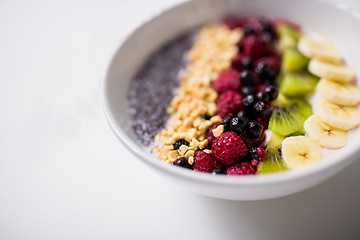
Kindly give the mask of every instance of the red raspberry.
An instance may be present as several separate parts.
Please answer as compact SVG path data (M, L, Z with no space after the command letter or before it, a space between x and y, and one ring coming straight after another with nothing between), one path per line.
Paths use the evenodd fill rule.
M211 147L216 138L213 134L212 131L214 129L220 125L220 123L216 123L214 124L207 129L205 136L208 141L208 148L212 149L211 148Z
M215 140L215 141L212 147L212 153L215 158L222 163L227 166L231 165L232 164L237 160L239 160L243 158L247 155L248 151L248 149L245 144L242 140L236 133L232 132L226 132L222 134Z
M232 90L234 91L238 91L241 89L240 74L238 71L231 69L232 70L223 71L213 83L213 88L220 94L224 93L224 92Z
M243 27L244 23L244 21L234 16L228 16L223 19L223 23L228 26L228 28L232 29L239 28Z
M224 165L220 162L216 160L214 162L214 169L220 169L224 170L225 169Z
M261 58L256 61L254 65L255 66L259 63L263 61L265 62L272 67L278 72L280 71L281 64L281 60L278 56L274 55L275 56L269 56Z
M214 168L214 160L211 155L210 155L203 151L196 151L195 153L193 167L195 171L204 172L211 172Z
M243 162L240 164L236 164L230 167L226 170L226 174L229 175L253 175L256 173L256 169L253 167L251 163L247 162Z
M218 110L218 115L223 118L230 114L230 113L235 114L242 108L242 98L240 94L238 92L234 91L229 91L220 95L216 102Z
M264 56L269 54L270 52L270 46L266 41L262 40L254 35L250 35L245 37L240 41L238 45L241 51L246 55L253 59L257 59Z
M270 118L262 119L264 118L258 118L257 117L256 122L262 125L264 130L268 129L268 126Z
M251 18L247 19L243 26L243 28L250 28L254 30L256 34L260 34L262 31L262 26L260 20L256 18Z

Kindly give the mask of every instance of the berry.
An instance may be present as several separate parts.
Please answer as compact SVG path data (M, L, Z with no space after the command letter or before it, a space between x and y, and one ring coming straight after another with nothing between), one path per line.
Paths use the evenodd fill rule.
M259 157L256 153L256 147L251 146L250 148L249 146L249 149L247 157L249 159L258 159Z
M244 131L245 127L246 127L247 121L245 118L233 117L230 123L230 128L233 132L240 133Z
M277 73L276 70L264 61L260 61L255 67L255 71L263 81L268 80L272 81L273 80L275 79Z
M281 61L280 57L276 56L266 56L268 57L264 57L259 59L255 62L255 66L259 64L260 62L264 62L271 66L272 67L276 70L276 74L277 73L280 71L281 65Z
M195 152L193 168L195 171L204 172L210 172L213 170L214 160L211 155L210 155L203 151L197 151Z
M243 110L242 110L237 113L237 117L242 118L244 118L246 121L247 123L249 120L249 119L245 111Z
M245 26L244 29L244 36L247 36L256 34L256 30L253 28L249 26Z
M261 34L260 37L261 40L267 43L271 43L274 39L272 35L273 34L267 33L269 32L265 32Z
M253 73L247 70L245 70L241 72L240 76L240 80L242 84L242 85L247 86L253 86L255 84L256 78Z
M244 69L248 69L249 70L253 68L253 62L251 58L246 56L247 57L243 57L241 63Z
M219 123L216 123L214 124L208 128L205 134L205 136L208 141L209 148L211 148L212 145L216 138L213 134L212 130L216 128L217 126L218 128Z
M189 146L189 142L188 142L184 139L180 139L178 140L173 144L174 150L178 150L182 144L183 145Z
M230 167L226 170L226 174L229 175L253 175L256 173L256 169L250 164L252 163L247 162L243 162L239 164L236 164Z
M256 88L254 87L249 86L246 86L242 87L241 91L241 95L244 97L249 96L247 95L252 95L256 94Z
M264 158L266 153L264 149L260 147L257 147L256 149L256 153L259 157L259 159L261 162Z
M206 120L210 120L211 118L212 117L206 114L202 114L201 117L202 118Z
M256 121L257 122L262 125L264 129L267 129L269 124L269 118L257 118Z
M265 140L266 139L266 135L264 131L262 133L260 137L258 138L250 138L247 134L245 130L241 135L241 137L244 142L248 147L257 146L261 145Z
M261 92L264 91L264 90L266 86L267 85L261 85L257 87L257 92Z
M214 169L220 169L224 171L225 170L225 166L220 162L216 160L214 160Z
M224 125L224 127L225 131L229 131L230 129L230 125L231 119L234 117L232 116L234 115L230 114L224 118L223 119L220 124Z
M173 165L185 168L192 169L193 169L193 166L188 163L188 159L185 157L181 157L177 159L173 162Z
M254 35L250 35L245 37L240 41L238 45L241 52L253 59L257 59L266 55L269 54L270 50L269 49L269 45L263 40L262 40Z
M232 90L235 91L239 91L241 88L241 83L239 80L240 75L238 71L231 69L233 70L223 71L213 83L213 87L217 93L218 92L220 94L224 93L224 92Z
M251 138L255 138L255 139L260 137L263 131L263 126L260 124L256 122L249 122L246 127L246 131L247 135Z
M212 171L211 170L212 175L224 175L225 173L222 169L216 168Z
M272 34L274 31L274 29L272 23L268 21L263 21L261 22L262 30L265 32L267 32Z
M247 28L252 29L254 30L256 34L258 34L262 32L262 26L260 20L256 18L248 18L244 24L243 26L244 30Z
M243 99L243 106L248 109L252 108L255 103L255 99L254 95L249 95L244 98Z
M265 92L260 92L256 94L256 98L258 101L267 102L269 101L269 95Z
M254 110L257 114L263 118L268 118L271 114L271 110L269 106L265 103L261 101L260 101L254 104Z
M264 92L268 94L270 102L271 101L272 101L276 99L278 95L278 88L276 86L270 85L268 86L266 86L264 90Z
M255 167L258 165L259 161L255 159L254 159L252 160L251 161L251 165Z
M236 133L232 132L226 132L222 134L215 140L215 141L212 147L212 152L214 157L219 161L225 165L228 166L232 164L237 160L239 160L243 158L247 155L248 149L245 144L242 140Z
M239 28L243 27L244 23L245 22L240 19L234 16L228 16L223 19L223 23L231 29Z
M242 99L241 95L237 92L233 91L229 91L220 95L216 102L218 110L218 115L223 118L229 114L231 113L234 114L238 112L242 107Z

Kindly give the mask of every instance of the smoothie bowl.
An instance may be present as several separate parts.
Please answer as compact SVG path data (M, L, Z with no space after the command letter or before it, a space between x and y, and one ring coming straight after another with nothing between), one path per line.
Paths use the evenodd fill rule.
M166 11L139 27L118 49L108 67L104 82L104 108L109 124L120 141L139 159L162 175L188 189L208 196L238 200L254 200L278 197L304 190L334 175L357 158L360 120L360 90L357 86L355 67L360 61L360 54L352 49L360 35L360 29L345 28L357 24L356 13L349 11L344 4L340 7L329 1L304 1L300 3L276 0L270 1L233 1L200 0L185 3Z

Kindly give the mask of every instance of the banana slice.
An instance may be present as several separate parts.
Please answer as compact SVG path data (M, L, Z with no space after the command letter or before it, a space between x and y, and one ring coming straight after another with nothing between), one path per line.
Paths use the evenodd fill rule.
M322 150L319 144L313 140L309 137L303 136L298 136L294 137L289 137L284 140L282 144L282 153L283 159L286 164L288 168L295 169L301 168L306 166L311 165L322 160Z
M321 120L316 115L312 115L305 121L304 126L307 135L315 141L319 143L321 147L323 147L329 149L338 149L344 147L347 141L347 132L339 129L334 128L328 125Z
M317 88L317 89L322 97L327 100L336 104L343 106L355 106L359 104L360 102L360 88L353 84L345 83L340 83L328 80L324 78L322 78L319 82Z
M323 99L322 99L315 105L315 111L319 118L327 124L335 128L341 129L346 131L356 127L360 124L360 112L358 108L354 107L350 107L340 106L332 103Z
M315 58L323 60L329 62L336 63L338 64L342 62L342 57L340 52L339 51L330 41L323 37L317 36L311 36L305 35L299 40L298 45L298 49L301 53L309 58Z
M323 77L332 80L340 82L351 82L355 77L355 72L349 67L345 65L341 64L335 64L327 62L317 59L313 59L309 62L308 69L312 74L313 74L319 77Z

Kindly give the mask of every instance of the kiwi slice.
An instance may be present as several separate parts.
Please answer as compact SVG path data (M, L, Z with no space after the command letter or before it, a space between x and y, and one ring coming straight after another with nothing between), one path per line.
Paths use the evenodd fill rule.
M284 72L281 82L279 86L280 92L286 95L286 96L295 97L302 97L310 93L314 92L315 89L319 79L313 75L305 71L297 72L292 71Z
M294 133L302 131L305 120L313 114L311 107L307 101L303 99L291 99L286 97L282 94L279 94L279 96L275 102L274 108L269 123L268 129L279 135L286 136L290 135Z
M292 71L300 71L304 69L308 64L310 60L303 55L295 48L285 48L283 52L282 64L285 69Z
M266 149L266 154L264 160L259 163L257 173L262 174L278 172L283 171L288 169L282 159L281 155L282 141L283 141L285 137L272 133Z
M280 39L280 45L282 49L291 48L293 48L297 46L297 43L300 38L301 38L302 34L297 30L285 24L281 24L278 28L278 32Z

